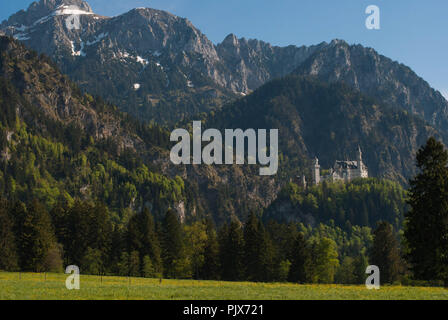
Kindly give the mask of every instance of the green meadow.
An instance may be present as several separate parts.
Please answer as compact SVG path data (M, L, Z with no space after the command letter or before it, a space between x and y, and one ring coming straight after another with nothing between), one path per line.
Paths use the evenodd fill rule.
M0 300L87 300L98 299L105 300L169 300L173 299L186 300L299 300L351 299L380 300L448 299L448 290L442 288L422 287L384 286L377 290L368 290L363 286L321 285L302 285L278 283L223 282L217 281L177 280L166 280L139 278L86 276L81 275L80 290L68 290L65 286L66 274L12 273L0 272Z

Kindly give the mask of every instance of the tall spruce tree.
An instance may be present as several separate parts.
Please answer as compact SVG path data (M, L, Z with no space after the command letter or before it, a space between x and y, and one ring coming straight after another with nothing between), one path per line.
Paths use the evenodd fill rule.
M398 279L402 269L402 263L400 253L398 246L398 242L393 231L393 227L387 222L380 222L374 232L374 240L370 255L370 263L378 266L380 270L381 280L382 283L392 283Z
M0 200L0 270L12 271L16 271L18 268L18 258L16 242L16 238L14 234L14 223L8 209L8 202L5 200Z
M175 211L171 209L166 213L163 223L163 253L164 273L167 278L175 278L184 276L180 274L184 269L180 264L185 263L185 257L184 238L182 226Z
M130 252L137 251L140 255L140 262L147 256L150 260L155 275L162 275L163 269L160 244L158 236L156 232L154 218L146 207L142 212L132 216L128 224L127 234L128 250Z
M273 281L276 277L277 267L275 263L274 247L269 234L265 229L261 220L257 217L255 213L251 213L249 216L244 229L244 259L246 279L250 281Z
M305 239L304 234L300 232L294 242L293 249L291 255L291 264L289 273L288 280L292 282L305 283L307 279L306 271L305 267L307 262L309 258L310 252L308 248L307 243Z
M219 245L217 237L216 229L212 219L208 218L205 222L206 228L207 240L206 245L204 251L204 263L201 269L200 273L203 279L216 280L220 278L220 272L219 249Z
M244 254L244 240L242 227L239 222L232 220L229 225L224 226L220 231L220 250L222 277L223 280L232 281L244 280L244 265L245 261Z
M259 222L259 220L254 213L251 213L248 218L248 219L244 228L244 254L245 276L246 280L253 281L260 281L263 277L264 272L263 270L264 266L262 252L263 231Z
M163 267L162 256L159 238L157 234L153 215L150 213L149 209L145 208L141 215L141 220L142 238L141 261L146 256L148 256L151 262L152 268L154 272L154 275L159 276L163 275Z
M445 286L448 286L448 167L448 154L442 143L431 137L423 147L418 150L416 158L419 172L410 182L409 203L411 208L406 214L405 235L407 246L407 259L411 266L415 279L430 280L438 279L444 281Z
M22 232L19 237L19 248L21 255L21 266L24 271L34 271L38 272L47 271L47 261L48 255L57 245L50 216L43 205L35 199L25 212L25 214L21 228Z

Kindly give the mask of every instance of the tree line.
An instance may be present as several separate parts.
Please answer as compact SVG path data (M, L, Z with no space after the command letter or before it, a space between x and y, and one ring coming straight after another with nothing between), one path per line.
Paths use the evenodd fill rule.
M64 266L73 265L79 266L82 274L132 276L137 277L197 279L236 281L316 283L363 283L366 277L365 268L371 260L383 264L378 258L388 260L396 258L399 264L399 246L391 225L385 222L373 234L368 227L354 227L349 233L337 227L322 224L313 228L300 223L279 223L272 220L265 224L256 213L250 214L244 224L235 219L217 229L213 220L208 218L185 224L180 221L177 211L170 209L161 220L157 221L147 208L132 215L126 225L113 223L109 210L103 203L77 200L72 204L60 202L49 211L37 199L28 204L1 200L0 205L0 271L61 272ZM397 279L400 267L391 262L392 276L383 278L391 282ZM387 253L385 258L381 256L385 247L398 256Z
M156 219L146 207L139 212L134 212L125 223L117 223L105 203L77 200L70 202L59 202L50 210L37 199L27 203L4 199L0 200L0 269L9 271L60 272L64 266L74 264L79 266L83 274L103 274L142 277L155 277L239 281L247 281L311 283L340 283L349 284L364 283L366 276L365 272L367 265L378 265L381 272L381 284L399 281L408 284L415 280L448 285L448 153L441 142L431 138L417 153L417 165L419 172L410 182L409 196L407 200L409 207L404 216L404 225L401 230L386 221L379 221L373 231L369 226L346 225L342 228L332 220L312 226L298 222L281 222L262 219L262 215L252 212L243 223L235 217L218 228L210 218L182 223L176 210L168 209L162 219Z

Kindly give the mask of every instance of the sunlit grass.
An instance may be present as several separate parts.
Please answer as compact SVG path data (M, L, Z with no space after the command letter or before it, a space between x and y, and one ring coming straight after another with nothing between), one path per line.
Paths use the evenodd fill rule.
M179 280L163 280L139 278L115 277L81 276L81 290L68 290L65 286L66 274L46 274L32 273L12 273L0 272L0 299L22 299L26 300L35 299L66 300L100 299L165 300L177 299L188 300L287 300L358 299L394 299L448 299L448 290L441 288L389 286L382 286L380 290L368 290L363 286L321 285L303 285L276 283L261 283Z

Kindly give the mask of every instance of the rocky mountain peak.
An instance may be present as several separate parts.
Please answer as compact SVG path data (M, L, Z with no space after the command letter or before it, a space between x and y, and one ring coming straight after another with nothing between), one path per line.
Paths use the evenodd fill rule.
M32 3L29 7L26 12L29 13L33 13L37 12L48 13L58 10L66 9L70 9L74 10L76 9L87 12L93 13L93 11L89 4L85 1L81 0L41 0Z
M8 25L15 24L26 26L29 26L43 18L48 16L55 15L53 16L61 15L80 14L78 15L87 14L93 14L93 10L88 3L82 0L41 0L31 4L26 11L22 10L11 16L8 20L3 22L2 25L7 23Z
M344 46L348 47L349 46L347 42L345 40L339 39L334 39L330 42L330 46L333 47L340 46Z
M330 44L309 57L295 72L297 74L316 77L320 81L329 83L342 82L388 105L402 108L413 114L417 114L437 128L448 129L448 102L424 80L409 68L380 54L373 49L359 45L350 45L342 40L333 40Z
M239 45L239 41L236 35L232 33L228 35L227 35L225 39L222 41L221 45L224 46L237 46Z

